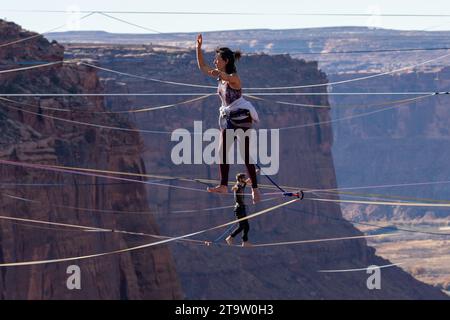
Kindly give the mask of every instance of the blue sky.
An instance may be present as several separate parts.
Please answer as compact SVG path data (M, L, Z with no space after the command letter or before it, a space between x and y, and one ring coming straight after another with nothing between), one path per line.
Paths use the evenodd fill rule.
M73 16L63 13L40 13L8 12L7 10L33 9L42 10L72 10L147 11L202 11L211 12L218 11L235 12L239 11L268 13L281 12L296 12L361 13L372 13L445 14L450 14L450 2L446 0L423 1L413 0L385 0L377 1L355 0L335 1L315 0L311 1L295 0L274 0L270 1L256 0L199 0L195 1L179 0L138 1L134 0L67 1L42 0L38 1L20 1L20 5L12 1L2 4L0 11L0 18L15 22L30 30L44 32L60 25L68 25L63 31L70 29L87 30L101 30L120 33L147 33L143 30L97 15L88 18L79 23L74 22ZM118 18L124 19L143 26L163 32L177 32L181 31L198 32L202 31L244 29L265 28L278 29L352 25L378 27L408 30L450 30L450 18L420 17L346 17L263 16L181 16L114 14Z

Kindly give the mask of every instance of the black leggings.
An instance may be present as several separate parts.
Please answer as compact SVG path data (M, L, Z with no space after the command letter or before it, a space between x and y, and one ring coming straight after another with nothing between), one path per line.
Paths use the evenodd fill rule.
M220 173L220 184L226 186L228 185L230 165L227 162L227 152L225 151L226 145L226 129L222 129L221 132L222 159L222 161L219 165ZM256 173L256 169L254 164L250 164L250 145L249 138L245 137L245 154L244 159L248 174L252 182L252 188L258 188ZM244 129L243 128L244 132L249 129Z
M248 240L248 233L250 229L248 219L239 222L239 226L231 233L231 237L233 238L243 231L243 235L242 238L243 242L249 241ZM246 212L245 207L240 206L242 207L237 207L234 212L235 212L236 218L239 219L246 217Z

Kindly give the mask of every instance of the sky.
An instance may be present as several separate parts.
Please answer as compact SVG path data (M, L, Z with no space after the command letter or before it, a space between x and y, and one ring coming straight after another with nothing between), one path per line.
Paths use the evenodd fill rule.
M149 31L96 14L81 21L77 19L85 14L72 13L77 11L191 11L214 12L254 12L270 14L277 13L360 13L373 15L368 17L318 16L294 16L272 15L263 16L221 15L161 15L116 13L111 15L138 25L161 32L200 32L220 30L251 29L259 29L263 28L276 29L304 28L334 26L363 26L407 30L450 30L450 17L379 17L378 13L401 14L450 14L450 1L446 0L421 1L415 0L382 0L378 1L356 0L315 0L311 1L297 0L198 0L194 1L182 0L146 1L128 0L97 0L68 0L40 0L3 3L0 9L0 18L17 23L29 30L42 33L62 25L58 31L79 30L100 30L116 33L149 33ZM63 10L71 13L14 12L9 10Z

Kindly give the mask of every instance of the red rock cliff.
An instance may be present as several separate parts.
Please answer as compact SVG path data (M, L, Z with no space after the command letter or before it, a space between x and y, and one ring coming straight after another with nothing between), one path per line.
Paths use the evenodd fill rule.
M49 98L26 98L19 101L44 107L62 108L71 112L60 112L6 103L0 107L0 158L30 163L65 165L144 173L146 169L141 157L142 142L138 134L118 131L112 131L77 125L46 118L39 114L61 117L74 120L116 126L132 127L125 119L102 114L81 113L76 110L104 111L103 99ZM176 299L182 297L178 280L171 254L165 245L146 250L80 261L23 267L8 267L0 269L0 299ZM156 234L160 231L151 216L114 213L106 214L95 211L61 208L56 206L64 206L108 210L131 211L149 211L145 186L136 183L122 184L110 180L1 165L0 215L74 224L138 231ZM113 250L151 241L151 239L108 233L95 233L39 228L35 225L19 224L0 221L0 262L6 262L53 259L91 254ZM58 65L51 67L0 75L0 91L7 93L53 93L100 92L102 88L94 70L70 65ZM17 67L19 62L36 61L57 61L63 59L64 48L58 44L49 42L42 37L1 48L0 53L0 66L4 69ZM13 24L0 21L1 44L34 35ZM81 290L70 291L66 287L66 269L71 263L81 267ZM34 183L65 184L51 187L10 186L15 183ZM12 106L37 113L38 116L7 107ZM7 195L32 199L34 203L14 199Z

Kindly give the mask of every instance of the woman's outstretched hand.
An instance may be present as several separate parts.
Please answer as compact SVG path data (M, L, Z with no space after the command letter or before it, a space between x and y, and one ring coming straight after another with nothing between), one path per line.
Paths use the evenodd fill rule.
M201 48L202 44L202 34L198 34L197 39L197 48Z

